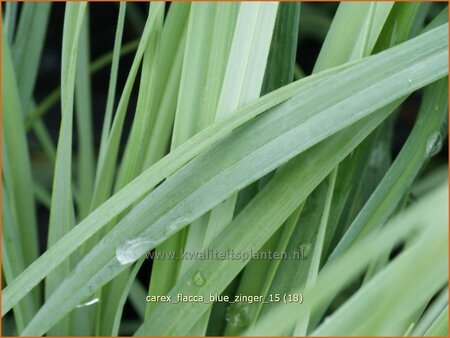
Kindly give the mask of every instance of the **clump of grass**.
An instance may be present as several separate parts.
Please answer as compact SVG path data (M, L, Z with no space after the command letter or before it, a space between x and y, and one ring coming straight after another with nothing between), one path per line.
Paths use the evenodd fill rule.
M93 61L90 55L92 29L99 29L90 19L90 3L66 2L62 31L61 84L37 103L34 95L52 4L48 3L5 4L2 31L2 109L3 113L2 200L3 333L7 335L369 335L447 335L448 295L447 158L439 155L447 135L448 85L448 36L447 9L439 4L372 2L339 4L335 13L331 7L305 3L174 3L152 2L144 15L136 4L121 2L117 8L117 25L110 52ZM92 75L101 68L110 67L101 130L94 130ZM393 149L398 136L396 124L410 97L422 98L412 128L398 152ZM311 72L303 68L305 37L320 42L321 48ZM164 259L162 255L205 254L213 252L239 254L239 259ZM44 118L59 101L61 116L59 135L54 141ZM301 252L301 259L257 259L248 254L282 253L292 257ZM47 170L39 172L30 133L37 139ZM133 23L140 36L129 44L123 40L126 23ZM236 295L247 301L194 301L212 296L232 300ZM38 251L43 226L48 232L44 252ZM48 209L48 220L37 217L37 206ZM124 67L121 57L133 53L130 67ZM123 313L127 303L134 307L134 317ZM126 74L123 88L119 84L120 74ZM152 249L153 260L146 259Z

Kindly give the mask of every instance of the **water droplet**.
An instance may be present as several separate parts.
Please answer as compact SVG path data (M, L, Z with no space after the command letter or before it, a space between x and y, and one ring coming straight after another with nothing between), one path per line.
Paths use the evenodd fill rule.
M409 80L408 78L408 82L411 83L412 81L411 77Z
M199 286L203 286L205 283L205 278L201 272L199 271L197 271L194 275L192 279L194 285Z
M134 262L147 252L154 244L154 242L144 238L136 238L134 239L125 241L125 243L120 246L116 249L116 258L121 265L129 264Z
M95 298L93 299L88 301L84 303L77 305L76 308L81 308L85 307L90 306L99 302L99 298Z
M248 304L246 303L237 303L230 305L227 309L225 320L232 326L237 327L247 327L250 323L250 308Z
M426 158L430 158L435 155L441 150L442 146L442 137L440 133L436 131L431 134L427 141L425 154Z
M299 248L300 250L301 256L305 259L307 259L309 256L311 252L312 246L310 242L304 242L306 243L302 243Z

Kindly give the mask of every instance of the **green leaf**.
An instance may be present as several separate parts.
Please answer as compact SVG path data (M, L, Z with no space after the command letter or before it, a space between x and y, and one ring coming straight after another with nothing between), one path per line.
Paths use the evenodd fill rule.
M2 223L4 227L2 239L2 267L5 278L6 284L11 283L13 279L23 271L26 267L22 253L24 252L21 242L14 239L20 238L19 229L17 225L15 211L10 199L5 182L2 182L2 208L3 212L2 217ZM29 322L36 312L36 307L30 294L29 296L24 298L20 303L15 306L14 311L14 315L17 328L17 332L21 332L25 327L27 322Z
M320 83L324 78L350 66L344 66L315 76L309 77L285 87L249 104L236 112L228 118L212 125L189 140L140 175L89 215L86 219L82 221L67 235L50 248L29 267L15 282L13 287L4 289L2 308L4 314L60 263L69 256L92 236L125 210L153 189L155 185L159 183L193 158L240 126L269 109L292 97L306 86Z
M15 33L17 17L18 9L18 3L14 2L9 2L5 4L5 15L3 21L4 19L4 27L5 35L8 39L9 44L11 44Z
M425 163L439 150L443 137L440 128L447 114L448 104L448 95L447 79L443 79L427 88L418 119L407 141L394 162L364 207L345 233L331 255L330 260L336 257L343 252L356 241L361 239L371 231L384 224L392 214Z
M368 55L374 46L382 29L384 23L393 5L393 2L368 2L360 3L342 2L339 7L323 45L327 48L322 48L315 64L314 71L319 71L331 67Z
M16 35L12 49L12 54L17 76L17 81L19 88L24 117L28 114L40 62L51 6L50 2L44 3L24 3L22 9Z
M32 185L32 179L28 148L23 120L22 110L19 91L15 75L9 46L6 38L2 39L2 83L9 84L2 87L2 96L6 99L2 101L3 145L5 152L2 156L7 156L6 162L8 163L10 175L8 184L10 191L11 202L15 208L20 236L19 240L22 244L24 250L23 254L26 266L30 264L38 257L38 239L37 235L35 202L32 194L30 194L30 188Z
M247 206L206 249L205 252L229 252L232 248L235 253L256 252L305 199L316 186L328 175L332 168L356 146L387 114L383 113L371 116L312 148L299 156L285 166L275 176ZM219 294L245 265L250 258L242 256L238 259L222 260L198 260L182 277L168 295L174 297L178 294L199 295L207 297L211 294ZM176 309L173 304L162 303L155 311L154 315L147 319L136 333L138 335L183 335L189 327L207 308L208 304L187 302L178 304ZM243 307L241 313L237 313L236 325L245 325L247 308ZM203 285L195 281L199 273L204 280ZM262 228L255 234L252 229L256 223Z
M187 39L184 53L183 64L171 145L172 150L214 121L214 117L220 93L223 77L235 24L238 4L192 4L187 30ZM162 260L155 260L152 270L151 282L149 291L149 295L163 295L172 287L176 280L180 266L177 262L170 262ZM183 249L186 234L182 232L174 236L157 248L157 252L170 251L174 250L181 254ZM187 239L187 246L201 244L201 240L195 230L200 228L194 223ZM147 303L147 315L151 312L154 303ZM203 53L206 49L210 53Z
M429 301L435 292L445 285L447 276L447 246L445 236L441 235L445 227L446 217L446 212L438 208L439 222L431 221L429 213L427 213L427 225L431 225L430 233L424 235L379 273L367 284L363 287L347 302L311 334L314 335L326 335L331 333L341 335L358 335L362 333L375 336L390 335L399 335L406 331L402 325L404 318L408 318ZM414 276L405 285L403 276ZM425 253L422 248L428 245L434 243ZM395 295L396 299L395 303L387 301ZM409 297L413 291L416 297Z
M320 263L323 249L325 236L327 229L327 225L329 221L330 211L338 170L334 169L330 175L323 211L320 222L311 256L311 261L309 267L307 276L304 287L308 288L315 284L320 267ZM309 314L300 319L294 330L294 335L306 335L309 322Z
M137 176L141 169L143 160L141 155L144 149L142 141L145 137L146 129L151 119L151 109L152 95L155 89L155 77L157 57L159 50L159 44L163 22L164 4L154 4L150 6L150 12L156 11L156 16L153 28L149 35L147 45L143 57L143 62L142 66L140 87L137 103L135 116L122 163L117 180L115 189L118 190L124 186L130 181Z
M425 336L444 336L448 335L448 304L446 307L441 313L438 318L434 321L432 325L426 333L425 331Z
M88 214L93 190L94 180L94 155L93 138L92 115L92 108L91 104L92 100L90 75L89 68L90 55L89 40L89 16L86 14L80 34L77 69L77 73L75 87L76 113L76 120L78 139L78 189L79 196L78 215L78 219L83 219Z
M158 17L158 13L161 8L155 10L150 12L140 41L120 99L118 105L110 132L108 134L108 140L104 151L99 159L97 169L93 195L91 205L91 210L93 210L106 200L112 191L115 170L124 121L133 85L150 36L155 26L155 23Z
M126 11L126 2L120 2L119 7L118 19L113 50L112 54L111 65L107 99L100 143L99 158L103 158L107 145L108 137L110 132L113 110L115 99L120 56L123 49L121 45ZM94 68L94 62L91 67Z
M3 97L2 172L3 333L7 335L245 335L444 335L448 333L448 245L447 240L448 162L441 150L448 128L448 9L445 4L378 2L306 4L299 18L300 3L182 3L114 4L112 50L90 62L90 42L97 40L98 25L84 17L87 3L67 3L65 21L51 4L5 4L2 62ZM40 55L47 55L47 24L49 19L62 39L61 87L48 92L40 81L45 68ZM54 143L51 119L56 111L62 111L58 149ZM172 302L148 302L147 295L171 295ZM236 301L235 295L264 297L264 302ZM94 116L102 99L99 83L106 94L102 116ZM178 295L206 297L204 301L178 301ZM128 66L118 72L122 56L133 52ZM43 226L49 243L38 258L44 239L39 236ZM229 296L232 301L209 301L209 295ZM103 129L94 134L93 122L103 118ZM303 74L316 62L311 76ZM210 255L227 252L225 259ZM283 302L270 302L280 294ZM290 84L294 75L301 80Z
M358 59L371 53L374 43L377 39L392 7L392 3L372 3L368 4L356 3L341 3L339 7L324 43L314 69L316 73L339 62L343 63L354 59ZM287 280L275 281L281 286L283 291L287 293L300 285L311 284L315 279L320 267L318 263L312 263L319 257L324 258L337 224L337 220L344 206L343 202L347 199L348 193L346 182L350 182L354 168L349 169L347 164L342 171L336 167L331 176L338 175L336 190L325 192L319 189L313 192L311 199L316 201L313 212L317 215L309 214L307 220L302 220L300 227L322 228L326 227L325 234L322 239L317 231L305 229L301 235L302 239L294 248L310 246L314 243L314 248L309 250L313 253L308 255L308 261L301 264L293 265L286 261L282 262L284 273L292 277L291 286L287 285ZM294 331L294 335L306 335L308 326L315 325L309 323L309 313L305 318L301 318ZM352 25L361 25L360 29L348 30L348 17L359 18ZM332 208L326 213L326 201L333 199ZM323 224L324 217L329 218L328 224ZM353 161L345 161L356 165L361 162ZM362 145L357 148L356 152L368 142L364 141ZM273 287L271 292L282 292ZM275 304L267 304L265 310L271 307ZM284 279L280 273L278 279Z
M29 152L21 109L20 94L15 74L9 45L7 39L2 38L2 83L9 84L2 86L2 110L3 133L2 138L2 182L7 188L5 199L8 199L10 208L9 213L2 206L5 216L1 218L5 227L13 226L14 230L4 230L2 241L2 253L6 255L3 262L5 278L8 285L29 265L38 257L38 240L35 201L30 189L33 185ZM36 289L13 309L17 315L16 325L19 333L21 332L37 310L40 292Z
M215 119L220 120L251 100L259 97L262 89L265 71L278 8L278 3L266 4L255 4L245 3L240 6L226 71L224 75L221 94L218 103ZM209 220L205 223L206 229L199 230L205 235L202 245L196 245L197 248L205 248L224 228L231 220L233 216L237 197L237 193L230 196L210 212Z
M151 117L150 106L155 85L154 78L156 60L159 50L159 42L163 21L164 7L164 3L155 3L150 5L150 13L156 12L157 16L148 38L148 42L143 57L143 62L141 74L141 81L133 127L130 134L122 163L118 176L115 189L118 190L131 181L139 172L142 165L142 161L143 145L142 141L145 136L146 128ZM100 335L111 334L111 326L114 332L119 330L118 323L121 315L120 311L121 307L119 302L125 302L131 281L130 280L133 272L127 271L120 276L105 287L102 291L101 297L104 301L100 305L100 313L97 328Z
M126 268L131 262L135 261L146 252L238 190L310 147L409 93L445 75L447 71L447 24L421 36L363 61L339 73L339 83L333 75L324 80L320 90L316 87L305 88L300 94L241 128L185 166L141 202L113 229L99 243L78 265L73 272L45 304L24 332L28 334L41 334L82 299ZM53 314L56 308L59 315L51 318L45 314L50 310ZM118 258L111 250L115 246ZM269 153L272 159L267 161Z
M265 73L261 95L265 94L284 85L292 82L294 78L294 73L297 50L298 33L299 29L300 3L280 3L276 20Z
M441 291L439 295L429 306L425 312L415 326L412 335L417 336L422 336L432 327L434 322L438 319L443 310L448 306L448 289L446 288Z
M144 256L136 263L129 275L126 283L124 287L116 304L114 319L111 332L111 336L118 336L121 319L124 307L126 301L131 288L138 272L145 258ZM144 297L139 300L141 301L146 298Z
M342 314L335 314L311 335L329 334L328 327L333 326L333 334L360 334L361 326L372 323L372 318L367 312L375 314L373 318L380 323L381 330L373 331L363 331L381 335L393 335L388 330L392 320L386 327L381 320L384 311L387 315L384 319L391 318L395 320L394 314L403 318L402 310L407 314L412 311L414 306L423 299L422 295L415 299L408 293L402 293L402 288L407 288L401 276L410 275L417 265L421 272L432 272L428 275L419 273L413 283L422 290L426 290L426 283L430 284L431 289L438 284L444 285L445 273L445 259L442 254L445 250L445 236L441 235L447 224L446 208L447 200L447 185L445 184L412 207L399 217L394 218L382 231L363 240L337 259L320 273L316 284L309 290L295 290L303 293L303 298L313 310L321 308L325 302L357 276L370 261L391 250L396 244L400 243L415 233L419 235L413 247L403 253L371 283L354 295L352 307L348 306L341 308ZM276 310L271 312L252 330L246 333L251 335L266 334L274 335L284 329L291 327L299 317L305 314L305 304L292 303L279 305ZM391 292L396 289L403 295L396 304L388 301L382 292ZM423 253L423 247L431 242L436 243L436 248ZM436 253L440 254L439 266L432 263L436 258ZM430 207L434 209L435 213L429 214ZM352 325L348 321L348 315L351 315ZM391 306L393 311L388 311ZM431 291L425 291L428 295Z
M389 15L374 49L377 52L386 48L389 46L393 46L404 41L409 37L413 23L416 17L420 3L414 3L395 3Z
M164 26L161 38L160 52L156 69L155 80L156 84L151 107L151 117L145 139L142 141L146 147L146 150L142 169L146 169L158 161L166 154L169 147L178 97L186 39L187 23L190 11L191 4L182 2L171 5Z
M51 203L47 245L50 247L70 230L74 224L74 213L71 188L72 183L71 179L72 137L75 79L75 75L78 52L78 40L80 36L84 15L87 3L70 3L66 5L64 25L64 31L62 59L61 90L61 107L62 115L60 131L57 150ZM46 277L45 292L46 299L48 299L57 287L69 272L69 262L67 261ZM67 333L68 326L68 321L63 321L55 330L53 334L63 334Z
M293 81L294 69L297 47L298 31L300 7L300 3L280 3L279 6L270 48L262 90L261 94L268 93ZM244 270L236 293L248 295L266 295L281 261L256 260L249 263ZM284 251L286 245L297 221L302 208L300 207L288 221L286 225L275 234L271 238L263 247L261 250L265 252L269 250L276 250L280 252ZM246 328L243 326L235 326L229 321L224 333L226 335L238 335ZM254 315L248 322L255 322L263 304L261 303L253 303L252 307L256 309L248 311L249 316ZM234 304L226 311L231 312L233 307L239 307L239 304Z

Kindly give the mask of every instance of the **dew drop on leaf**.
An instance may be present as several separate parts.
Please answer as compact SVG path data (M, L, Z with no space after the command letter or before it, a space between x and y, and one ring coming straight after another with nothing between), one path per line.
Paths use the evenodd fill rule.
M436 131L431 134L427 141L425 154L426 158L430 158L437 154L441 149L442 147L442 137L440 133Z
M81 308L93 305L99 302L99 298L96 298L92 299L84 303L82 303L76 306L76 308Z
M205 278L201 272L199 271L197 271L194 275L192 279L194 285L199 286L203 286L205 283Z
M126 241L116 249L116 258L121 265L124 265L132 263L139 259L147 251L154 245L154 242L144 238L137 238Z
M227 309L226 315L225 319L229 324L230 325L234 327L247 327L250 323L250 316L249 312L250 308L248 304L246 303L237 303L230 305Z

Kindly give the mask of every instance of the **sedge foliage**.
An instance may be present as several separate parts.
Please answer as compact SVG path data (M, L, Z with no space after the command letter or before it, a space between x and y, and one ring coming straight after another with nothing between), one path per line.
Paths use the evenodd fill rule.
M98 29L90 19L90 3L66 3L63 23L60 85L37 103L34 97L52 4L7 2L5 6L2 30L2 252L3 284L2 299L3 333L9 335L374 335L447 335L448 294L447 159L440 153L447 136L448 85L448 37L447 8L431 3L386 2L340 3L335 11L309 3L241 3L237 2L151 3L144 12L133 2L117 5L117 24L109 53L93 61L90 55L92 29ZM216 252L301 254L301 259L253 259L248 255L235 259L166 259L156 256L151 265L145 255L150 251L175 254ZM105 66L109 70L101 131L93 128L94 119L92 77ZM263 296L266 302L146 302L146 297L168 296L175 300L180 294L198 299L219 295L233 299L235 295ZM398 131L395 126L407 103L420 101L411 131L398 151L393 149ZM310 75L296 63L305 57L301 42L307 37L322 44ZM57 102L61 113L57 139L53 139L43 118ZM140 33L136 41L124 42L125 25L130 24ZM123 315L126 303L135 308L135 319ZM124 68L120 58L131 53L131 66ZM38 218L38 207L48 209L49 219ZM119 74L126 76L122 87L119 82ZM40 238L46 247L39 251ZM44 227L49 237L42 239Z

